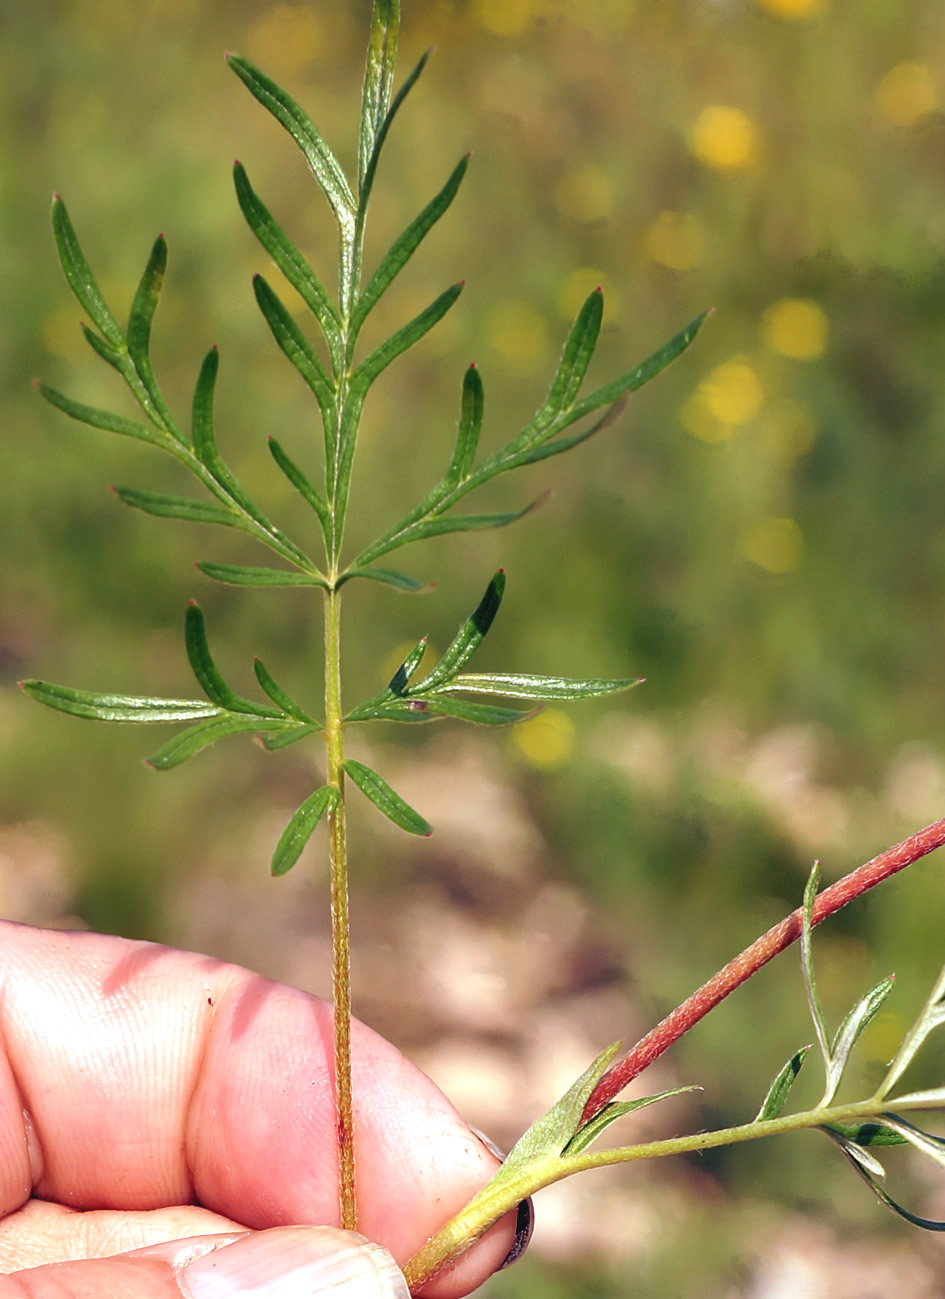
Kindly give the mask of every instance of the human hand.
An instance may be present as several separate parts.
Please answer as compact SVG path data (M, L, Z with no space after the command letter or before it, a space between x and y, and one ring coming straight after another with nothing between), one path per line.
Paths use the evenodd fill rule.
M360 1228L370 1240L337 1230L335 1123L331 1077L332 1009L316 998L207 957L103 935L40 930L0 921L0 1275L0 1299L225 1299L246 1293L273 1299L331 1294L333 1299L400 1299L408 1293L398 1269L493 1173L497 1162L428 1079L368 1027L352 1024ZM495 1226L454 1268L431 1280L422 1292L431 1299L460 1299L499 1267L513 1244L515 1224L511 1216Z

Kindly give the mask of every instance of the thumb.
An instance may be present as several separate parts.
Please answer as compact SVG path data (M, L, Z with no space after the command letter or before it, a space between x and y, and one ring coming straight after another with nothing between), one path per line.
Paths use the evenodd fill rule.
M337 1299L410 1299L406 1282L387 1250L355 1233L324 1227L281 1227L258 1232L202 1236L161 1244L106 1258L49 1264L0 1277L0 1299L83 1299L92 1294L98 1299L235 1299L251 1295L256 1299L316 1299L322 1295Z

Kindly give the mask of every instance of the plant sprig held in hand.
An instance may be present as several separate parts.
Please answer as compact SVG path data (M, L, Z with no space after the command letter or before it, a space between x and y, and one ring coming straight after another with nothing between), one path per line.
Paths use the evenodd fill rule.
M99 290L63 201L56 194L51 213L56 246L69 285L91 323L80 326L91 348L121 376L141 410L137 419L85 405L40 382L45 399L79 422L149 443L173 457L198 482L199 496L175 496L126 487L115 488L120 502L151 515L237 529L271 552L265 566L203 560L197 566L211 580L246 587L310 587L319 591L324 613L325 689L321 707L294 699L259 659L253 664L261 698L246 699L228 685L212 654L203 613L194 601L185 610L185 654L204 698L182 700L92 692L32 679L21 684L33 699L77 717L117 722L188 723L147 760L159 771L177 767L225 736L250 733L272 751L318 736L325 748L325 778L295 811L275 847L270 870L280 876L292 868L321 820L327 819L330 869L340 1220L349 1229L357 1226L355 1146L351 1089L346 817L350 785L408 834L429 835L432 827L377 771L345 754L346 728L376 721L419 722L448 719L488 726L518 724L544 703L613 694L633 687L639 679L575 679L522 672L471 672L466 669L499 612L507 579L500 569L439 659L418 679L427 644L423 635L379 693L346 710L341 699L341 606L343 589L351 580L371 580L408 594L428 589L422 578L377 564L395 550L446 533L505 527L531 512L541 495L508 512L458 513L466 497L501 475L573 449L613 422L630 395L685 351L707 316L702 313L630 371L581 396L602 323L603 293L591 291L578 313L545 396L530 420L496 451L477 459L484 414L483 378L474 364L464 372L454 446L441 476L414 507L351 557L343 548L355 453L364 404L378 375L430 331L457 302L464 283L453 284L371 351L357 345L367 318L454 199L468 171L468 153L453 166L442 186L392 244L369 278L362 271L365 224L382 150L396 115L425 67L426 55L393 94L400 0L375 0L362 93L356 182L348 177L314 123L295 100L246 58L228 54L229 67L298 145L333 214L338 234L338 289L334 297L253 188L243 164L233 167L237 202L252 232L303 301L325 341L326 365L275 290L260 274L252 282L257 305L279 349L305 382L319 410L323 435L322 472L316 484L273 437L267 445L277 467L312 510L311 534L296 540L271 521L223 460L215 438L214 397L221 358L212 346L197 370L189 426L169 409L152 368L149 339L167 265L167 241L156 238L123 328ZM836 1095L851 1049L893 986L887 979L855 1006L831 1042L827 1034L814 983L809 931L830 909L817 910L815 873L794 927L759 941L620 1060L617 1045L603 1052L555 1106L522 1137L491 1182L409 1262L404 1272L415 1290L532 1190L587 1167L697 1149L803 1127L823 1128L884 1201L915 1223L940 1228L896 1205L879 1185L883 1171L871 1147L904 1141L944 1163L937 1140L888 1110L888 1094L928 1033L945 1018L942 978L874 1098L838 1106ZM676 1088L629 1102L612 1099L625 1083L770 956L801 936L805 980L828 1081L817 1109L785 1117L782 1110L809 1048L796 1051L772 1082L754 1122L732 1129L605 1151L588 1149L616 1119L690 1089ZM945 1088L898 1097L897 1111L945 1106ZM898 859L882 873L861 868L844 902L909 862ZM942 841L941 824L901 855L913 860Z

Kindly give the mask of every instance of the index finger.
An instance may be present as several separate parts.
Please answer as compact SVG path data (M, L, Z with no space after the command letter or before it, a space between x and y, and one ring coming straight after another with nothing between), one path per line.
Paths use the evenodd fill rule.
M32 1194L77 1208L145 1209L192 1202L259 1229L293 1223L337 1224L337 1168L333 1088L331 1007L314 997L204 956L108 936L36 930L0 921L0 1213L10 1213ZM497 1163L430 1080L374 1032L355 1021L352 1030L360 1230L404 1261L490 1177ZM450 1274L432 1283L427 1293L445 1297L463 1294L497 1267L512 1243L513 1227L503 1222Z

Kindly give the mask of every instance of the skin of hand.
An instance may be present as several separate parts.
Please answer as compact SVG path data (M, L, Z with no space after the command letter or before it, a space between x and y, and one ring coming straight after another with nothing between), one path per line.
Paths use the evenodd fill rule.
M360 1236L338 1231L331 1007L312 996L207 957L99 934L42 930L0 921L0 1299L227 1299L240 1294L290 1299L331 1294L332 1299L403 1299L408 1294L398 1267L493 1174L498 1162L429 1079L368 1027L352 1024ZM461 1299L499 1267L513 1243L516 1222L510 1214L454 1265L423 1287L423 1299Z

